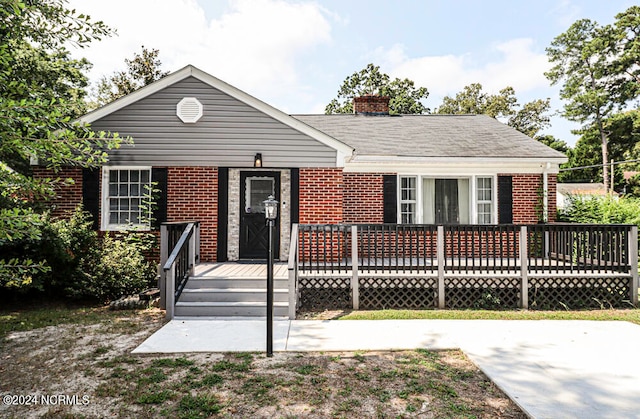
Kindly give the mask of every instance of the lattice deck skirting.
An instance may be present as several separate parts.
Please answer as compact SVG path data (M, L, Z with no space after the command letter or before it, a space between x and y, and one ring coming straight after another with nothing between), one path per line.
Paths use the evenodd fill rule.
M520 287L520 278L516 277L483 277L473 276L467 277L457 277L445 278L445 307L449 309L514 309L519 307L521 298Z
M420 277L410 276L408 277L364 277L359 279L360 283L360 309L370 310L391 308L400 309L427 309L437 307L437 278L429 277Z
M350 309L353 305L352 298L351 277L299 277L300 310L305 311L316 311L334 309Z
M628 308L632 306L629 297L631 290L631 277L627 275L579 276L575 275L563 276L562 275L531 277L528 282L528 307L533 310L619 308ZM358 278L359 288L360 309L368 310L389 309L434 309L438 307L438 286L436 277L388 273L384 275L365 276ZM492 310L513 309L520 307L522 297L520 276L512 275L449 275L445 279L445 309L488 309ZM330 309L349 309L353 306L351 276L327 276L299 277L300 311L316 311Z
M631 290L631 282L629 276L615 277L557 277L529 278L529 308L540 310L569 309L593 309L626 308L633 307L629 298Z

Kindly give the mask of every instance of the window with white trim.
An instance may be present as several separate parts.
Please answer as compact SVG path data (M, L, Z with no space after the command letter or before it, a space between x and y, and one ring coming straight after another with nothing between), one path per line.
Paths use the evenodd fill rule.
M490 177L478 177L476 180L476 194L477 216L477 224L491 224L493 220L493 192L492 183L493 179Z
M140 228L145 229L149 228L150 214L146 213L149 207L145 205L151 186L151 168L147 167L105 167L103 174L103 229L108 230L113 230L129 228Z
M469 224L469 179L465 178L428 178L426 177L422 179L422 211L423 215L422 219L424 224Z
M413 175L415 176L400 176L398 192L399 210L398 222L405 224L414 223L443 225L448 224L469 224L475 222L479 224L491 224L495 218L493 213L496 207L494 201L494 178L489 176L441 177Z
M400 177L400 207L401 223L407 224L417 223L416 216L417 192L416 185L417 181L416 177Z

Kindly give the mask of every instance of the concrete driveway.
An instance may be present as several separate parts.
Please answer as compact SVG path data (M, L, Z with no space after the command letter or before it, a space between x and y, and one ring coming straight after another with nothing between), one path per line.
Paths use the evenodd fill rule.
M460 348L494 382L532 418L640 418L640 362L640 326L626 322L568 321L435 320L329 321L298 320L275 320L274 325L274 351L336 351L412 349L418 348L437 349ZM135 349L134 353L265 351L266 324L264 319L185 319L172 320Z

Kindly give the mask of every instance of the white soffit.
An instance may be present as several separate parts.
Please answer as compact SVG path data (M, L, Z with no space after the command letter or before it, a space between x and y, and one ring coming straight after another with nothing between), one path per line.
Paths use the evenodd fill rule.
M181 119L183 123L195 123L202 117L203 113L203 105L199 102L197 98L193 97L185 97L177 104L176 115Z

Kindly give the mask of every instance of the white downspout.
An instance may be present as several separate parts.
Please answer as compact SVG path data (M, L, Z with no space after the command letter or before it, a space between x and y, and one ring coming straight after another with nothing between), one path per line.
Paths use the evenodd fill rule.
M549 219L548 214L549 207L548 188L548 175L547 171L551 168L551 163L547 162L543 171L543 223L547 223Z

